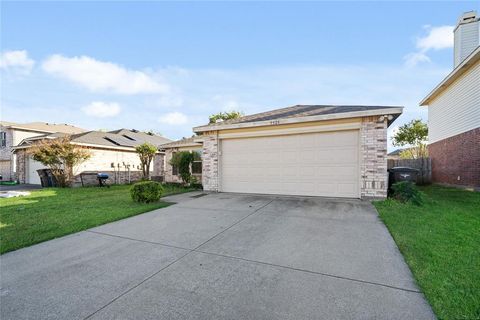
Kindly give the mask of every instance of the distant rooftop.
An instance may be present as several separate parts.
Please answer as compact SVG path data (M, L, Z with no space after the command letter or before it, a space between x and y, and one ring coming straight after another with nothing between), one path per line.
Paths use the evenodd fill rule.
M54 133L56 132L70 134L75 134L84 132L87 130L72 125L66 124L60 124L41 122L19 123L4 121L0 121L0 123L2 126L14 128L31 131L50 133Z
M156 135L140 132L135 132L125 129L119 129L111 132L95 131L89 131L71 135L71 141L77 143L102 147L127 148L134 148L137 146L146 142L153 144L157 147L160 145L172 140ZM48 134L41 136L24 139L23 146L27 146L37 140L42 139L51 139L63 136L58 133L54 133L52 134Z
M194 141L195 137L192 137L188 138L183 138L179 140L171 142L161 145L160 146L161 149L168 148L186 147L189 146L200 146L203 144Z

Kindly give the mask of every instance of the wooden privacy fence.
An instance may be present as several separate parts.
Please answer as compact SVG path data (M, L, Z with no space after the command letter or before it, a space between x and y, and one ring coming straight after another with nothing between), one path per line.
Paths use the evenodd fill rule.
M418 159L387 159L387 168L389 169L395 167L409 167L414 168L420 170L420 172L417 181L418 184L427 184L431 183L431 176L432 172L431 167L431 158L420 158Z

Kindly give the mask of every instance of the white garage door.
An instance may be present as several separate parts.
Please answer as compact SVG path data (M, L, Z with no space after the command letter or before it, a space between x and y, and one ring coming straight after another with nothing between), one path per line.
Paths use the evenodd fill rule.
M41 163L36 161L29 157L28 160L28 164L27 179L27 183L32 184L41 184L40 178L36 170L41 169L45 169L46 167Z
M220 190L226 192L277 194L359 198L359 141L358 130L353 131L344 131L265 137L233 139L227 139L221 140L220 177Z

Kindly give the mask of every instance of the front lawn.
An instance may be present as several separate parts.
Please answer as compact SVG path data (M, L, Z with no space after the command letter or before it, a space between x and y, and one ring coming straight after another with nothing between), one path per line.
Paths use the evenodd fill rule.
M410 204L403 204L390 199L374 203L380 215L396 242L412 271L418 283L439 319L480 319L480 193L437 186L429 186L420 188L425 195L425 204L420 207Z
M163 201L147 204L136 203L132 201L129 193L130 185L119 185L108 188L95 188L97 187L64 189L58 188L49 188L31 192L30 196L14 198L0 199L0 253L3 253L69 234L128 217L170 205L169 203ZM193 190L173 185L166 185L165 190L165 195L184 192Z

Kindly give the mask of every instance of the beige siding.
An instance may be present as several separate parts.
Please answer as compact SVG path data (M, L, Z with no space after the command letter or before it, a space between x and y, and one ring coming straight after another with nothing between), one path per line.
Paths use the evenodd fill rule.
M13 130L13 146L15 146L19 144L23 140L27 138L44 135L47 133L41 132L37 132L18 130Z
M428 107L429 117L429 142L433 143L476 128L480 126L480 62L478 62L473 66L460 78L454 82L443 92L432 101Z
M138 155L134 152L119 151L99 149L90 149L92 155L90 159L75 168L75 174L78 174L84 171L109 171L113 170L111 164L114 163L116 169L118 169L118 164L120 164L120 170L124 170L126 169L124 165L130 164L131 170L138 170L137 167L140 166L140 161ZM153 161L151 167L151 172L153 169Z
M0 172L3 181L8 181L12 179L11 172L11 161L9 160L0 160Z

